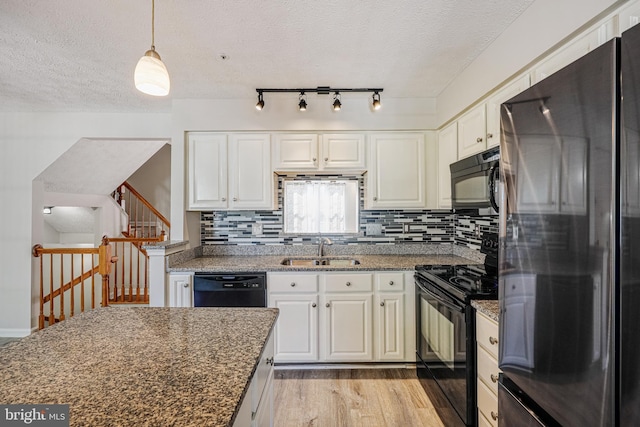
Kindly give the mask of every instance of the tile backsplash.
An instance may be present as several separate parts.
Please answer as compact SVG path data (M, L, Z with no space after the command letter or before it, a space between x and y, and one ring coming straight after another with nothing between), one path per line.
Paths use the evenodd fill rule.
M364 210L364 185L362 176L347 176L360 181L360 230L358 234L329 235L334 244L409 244L413 243L458 245L473 249L479 249L481 240L480 235L484 232L497 232L499 218L490 216L486 217L456 215L452 211L432 210ZM281 175L278 179L278 210L232 211L216 211L200 212L201 245L316 245L319 235L293 235L283 233L282 192L282 182L285 177ZM324 176L320 177L301 174L286 175L287 179L335 179L335 176Z

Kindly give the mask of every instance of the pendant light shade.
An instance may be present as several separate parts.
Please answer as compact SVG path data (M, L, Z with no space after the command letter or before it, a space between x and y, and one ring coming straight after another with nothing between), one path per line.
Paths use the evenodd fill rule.
M141 57L136 66L134 76L135 85L138 90L144 93L155 96L165 96L169 94L170 90L170 79L166 67L154 49L146 51L144 56Z
M168 72L160 56L155 50L154 44L155 0L152 0L152 40L151 49L145 52L144 56L141 57L136 66L134 73L134 80L136 88L140 91L147 94L155 96L165 96L169 94L170 90L170 80Z

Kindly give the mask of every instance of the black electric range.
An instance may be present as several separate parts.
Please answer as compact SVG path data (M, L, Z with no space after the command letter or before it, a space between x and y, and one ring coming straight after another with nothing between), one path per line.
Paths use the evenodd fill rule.
M493 233L485 233L480 251L486 255L484 264L444 265L426 265L416 266L415 280L416 292L416 319L417 375L428 394L439 393L451 404L447 407L439 406L438 412L444 424L448 426L475 426L477 422L475 331L475 313L470 301L477 299L498 299L498 271L497 267L498 237Z

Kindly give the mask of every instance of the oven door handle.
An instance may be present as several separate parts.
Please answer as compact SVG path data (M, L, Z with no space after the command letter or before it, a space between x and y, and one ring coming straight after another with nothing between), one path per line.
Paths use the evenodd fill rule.
M441 304L452 310L460 312L464 312L465 310L464 306L460 306L449 301L443 299L443 297L434 293L434 292L430 291L419 285L420 289L427 294L438 301Z

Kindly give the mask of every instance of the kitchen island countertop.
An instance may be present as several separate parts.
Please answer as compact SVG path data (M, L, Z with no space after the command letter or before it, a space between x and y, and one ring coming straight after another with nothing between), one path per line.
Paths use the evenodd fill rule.
M482 313L497 322L499 322L499 300L472 300L471 304L477 311Z
M234 420L278 313L278 309L262 308L179 308L109 307L88 311L0 348L0 404L70 404L70 426L155 426L162 425L185 426L231 426Z

